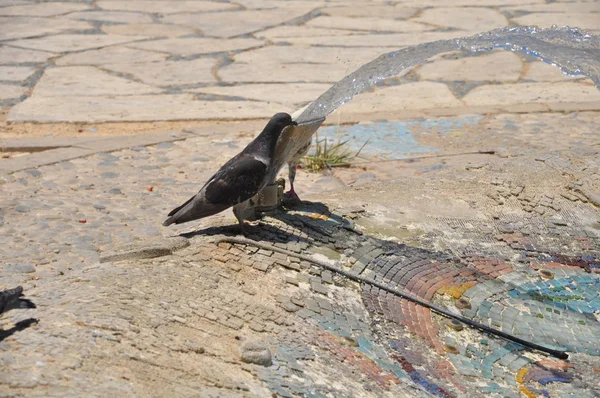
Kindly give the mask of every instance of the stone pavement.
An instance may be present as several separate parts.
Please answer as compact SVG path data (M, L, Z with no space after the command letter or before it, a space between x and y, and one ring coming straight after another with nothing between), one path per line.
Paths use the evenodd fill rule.
M157 121L261 119L280 111L292 112L311 101L335 82L378 55L413 44L468 35L510 25L572 25L600 34L600 5L595 1L583 2L494 0L361 2L241 0L236 2L146 0L38 2L27 0L1 0L0 9L0 136L77 134L81 128L83 134L122 134L132 128L102 122L144 122L135 132L154 130ZM505 51L477 57L450 54L411 70L340 109L334 122L425 115L450 115L472 113L598 110L600 95L586 80L568 78L552 67ZM66 128L62 123L78 123Z
M565 76L549 65L502 50L479 56L450 53L378 85L336 111L319 131L319 138L347 139L354 150L370 141L350 168L333 168L321 174L298 170L297 191L315 204L256 222L249 237L291 252L289 256L249 245L215 244L218 239L235 234L231 212L170 229L159 226L170 209L192 195L223 161L238 152L276 111L295 112L355 68L381 54L410 44L471 34L509 24L572 25L600 32L600 2L486 0L374 2L241 0L236 2L156 1L35 2L26 0L0 0L0 227L1 289L22 284L39 309L9 313L0 324L0 396L416 396L597 396L600 383L600 300L599 153L600 93L586 78ZM537 343L570 351L570 361L559 361L456 324L370 286L356 284L294 257L294 253L312 255L361 275L380 280L463 315ZM33 316L39 323L16 333L12 325Z

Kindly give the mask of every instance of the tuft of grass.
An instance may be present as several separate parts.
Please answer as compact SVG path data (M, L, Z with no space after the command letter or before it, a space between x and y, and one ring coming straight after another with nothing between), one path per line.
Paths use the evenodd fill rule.
M348 149L348 144L349 140L342 141L340 137L336 144L328 144L327 139L319 139L318 133L316 136L315 149L314 154L306 156L302 159L306 169L314 172L318 172L331 167L351 167L351 161L356 158L367 144L369 140L364 143L359 150L354 153Z

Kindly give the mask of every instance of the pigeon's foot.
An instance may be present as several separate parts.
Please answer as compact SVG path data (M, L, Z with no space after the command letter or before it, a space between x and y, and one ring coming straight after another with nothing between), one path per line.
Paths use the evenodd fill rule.
M291 190L285 193L284 194L282 200L283 205L287 208L293 208L297 207L302 206L303 202L302 201L299 197L294 190Z

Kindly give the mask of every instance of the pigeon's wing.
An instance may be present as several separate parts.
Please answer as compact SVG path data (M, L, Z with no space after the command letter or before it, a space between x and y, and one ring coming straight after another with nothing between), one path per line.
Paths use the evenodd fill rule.
M171 211L163 225L178 224L202 218L216 214L230 207L255 195L262 186L266 173L267 165L249 155L242 155L227 163L204 185L200 192L178 207Z
M205 188L205 195L207 202L214 204L219 204L231 206L242 202L254 196L263 186L266 178L267 166L264 162L250 155L239 156L236 162L233 162L225 166Z

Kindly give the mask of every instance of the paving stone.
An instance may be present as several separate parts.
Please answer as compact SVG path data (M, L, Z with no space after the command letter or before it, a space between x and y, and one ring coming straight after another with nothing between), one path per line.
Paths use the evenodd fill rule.
M373 43L370 48L342 48L320 47L309 47L303 46L295 47L293 51L281 51L280 47L276 46L268 46L261 48L246 51L233 56L236 62L259 65L263 67L270 67L275 64L286 64L287 67L292 67L288 64L304 63L319 64L327 63L336 68L338 64L343 63L347 73L387 51L389 49L375 47Z
M267 66L251 64L235 63L219 69L218 74L224 82L261 83L267 83L296 82L301 83L308 82L312 83L335 82L344 76L348 70L343 66L333 67L327 64L310 64L312 63L283 65L273 64Z
M277 9L296 8L299 6L315 9L320 7L324 4L319 1L308 1L304 0L292 1L287 1L283 2L278 0L240 0L236 3L241 5L245 8L250 10L259 9Z
M422 43L440 40L445 40L467 35L469 33L462 31L448 31L446 32L422 32L408 33L386 34L355 34L350 36L330 35L317 36L313 37L310 36L286 37L280 39L272 38L277 42L283 42L298 45L325 46L355 47L387 47L387 52L394 51L405 46L416 45Z
M82 4L71 2L45 2L43 3L22 5L18 5L0 8L0 16L18 16L41 17L49 17L87 9L91 7L86 4Z
M4 80L5 81L24 81L34 73L36 69L32 67L3 66L0 66L0 81Z
M564 12L587 13L595 12L596 13L600 12L600 5L596 2L553 2L555 3L537 4L520 4L505 8L506 10L513 11L524 11L530 13L540 12L549 13L559 12L564 13Z
M21 86L4 84L0 83L0 101L7 99L18 98L23 95L27 92L27 88Z
M600 21L597 14L591 13L564 12L558 13L542 12L544 13L534 13L511 19L516 23L520 25L527 26L535 25L541 27L551 27L552 25L577 27L583 29L600 30Z
M90 23L82 21L71 21L67 20L29 17L0 17L0 40L12 40L24 38L35 37L50 34L57 34L69 30L86 30L93 27ZM22 45L27 42L18 41L9 43L12 45L17 45L18 47L35 48ZM42 45L37 47L38 49L48 51L56 52L53 48L46 48ZM48 42L53 43L52 39Z
M184 238L174 238L166 239L162 238L152 241L151 239L143 244L134 245L117 249L113 251L104 253L100 257L100 262L111 262L135 259L141 259L158 257L172 254L175 251L185 247L189 246L189 241Z
M530 80L538 82L544 81L548 81L555 82L562 81L580 79L584 76L570 76L563 74L561 70L557 67L551 65L544 62L539 61L535 62L526 63L522 80Z
M101 29L108 34L123 35L130 35L134 36L141 35L151 37L177 37L179 36L195 34L196 32L193 28L184 26L150 23L130 23L122 25L103 25Z
M322 275L321 273L322 280L324 283L331 284L333 283L332 275L330 271L323 271Z
M253 320L248 323L248 327L253 330L257 332L261 332L265 331L265 326L262 324Z
M56 65L64 66L65 65L92 65L119 64L142 63L152 63L158 61L163 61L167 58L168 54L162 54L139 50L126 47L115 46L106 48L64 55L55 61Z
M364 113L375 112L389 112L432 108L461 107L461 102L454 96L446 85L442 83L426 82L418 82L416 83L409 83L397 86L377 88L374 92L364 93L352 102L344 106L344 112L352 113L356 112Z
M346 36L362 34L366 33L347 30L327 29L303 25L299 26L291 25L286 25L282 26L279 26L254 33L254 36L258 38L264 38L276 41L284 41L275 39L282 39L302 37L312 37L314 38L326 36Z
M232 37L252 33L259 30L281 24L285 22L302 16L311 11L312 7L303 7L289 7L285 9L261 10L248 10L231 12L227 11L215 13L197 14L182 14L165 16L162 20L171 23L195 27L199 29L206 34L215 37Z
M242 344L240 348L242 362L250 363L267 367L272 365L272 356L270 351L268 345L263 342L259 341L249 341Z
M182 0L177 2L160 0L134 0L126 2L111 0L101 0L96 3L98 7L104 10L135 11L149 13L167 14L185 12L185 13L202 12L219 11L238 8L235 4L226 3L214 1L196 1Z
M16 48L5 46L0 46L0 64L7 64L30 63L38 63L45 62L51 57L55 56L54 54L47 52Z
M216 60L203 58L190 61L175 61L155 62L148 64L135 63L127 64L108 64L104 65L105 68L116 72L132 75L145 83L160 86L185 85L215 82L215 79L212 73L212 68L216 65Z
M481 32L503 27L509 24L507 20L499 11L486 8L471 8L467 7L445 8L440 6L424 10L418 17L412 19L412 21L420 22L442 27L459 29L471 32Z
M266 262L258 261L256 261L253 265L254 268L259 270L263 272L267 272L269 270L270 264Z
M285 279L286 283L297 286L299 286L299 282L298 279L290 277L286 277Z
M265 41L248 38L228 39L200 38L173 38L171 39L157 40L131 44L128 46L136 48L155 51L166 52L175 55L187 56L199 54L204 54L220 52L228 52L236 50L244 50L264 45Z
M395 20L400 19L408 19L418 14L419 8L415 8L405 7L401 4L391 5L374 5L369 3L365 3L363 8L357 4L353 4L350 6L344 6L321 8L322 13L332 16L355 17L378 17Z
M36 269L34 265L30 264L4 264L3 267L3 271L10 274L13 273L32 273L36 271Z
M575 82L565 82L563 83L538 83L506 84L499 86L484 85L476 88L467 94L462 100L468 105L477 106L491 106L495 105L502 106L526 103L556 103L576 101L581 102L595 102L600 100L600 92L592 86L583 85Z
M147 38L143 36L98 35L59 34L57 35L10 42L16 46L32 49L48 51L60 53L85 50L90 49L131 42Z
M422 1L416 0L408 0L402 3L402 4L406 6L431 7L455 7L457 8L466 6L489 7L511 6L512 5L523 4L523 2L518 0L426 0ZM545 4L545 0L527 0L526 4Z
M270 117L276 112L282 110L280 106L274 106L259 102L242 103L231 101L194 101L191 95L151 95L146 96L126 96L120 97L106 96L85 97L84 101L81 96L61 97L60 103L51 97L31 97L11 109L7 120L16 121L61 122L77 122L142 121L204 119L212 120L237 118L241 119Z
M288 312L295 312L299 310L301 308L299 307L290 301L285 301L281 304L283 309Z
M297 83L279 84L240 84L228 87L207 87L190 90L188 92L211 94L244 98L263 101L291 104L304 104L312 101L326 91L331 86L327 84L301 84Z
M85 11L72 13L68 15L68 18L80 20L93 21L103 21L115 23L148 23L152 22L152 18L148 15L139 13L116 11L111 11L94 10L90 11Z
M311 287L315 292L327 295L328 291L328 289L318 282L311 282Z
M104 95L138 95L145 94L160 93L161 90L144 84L109 74L94 67L84 66L67 66L69 67L50 68L46 69L43 76L36 85L33 95L36 96L55 97L64 96L75 96L79 94L87 96Z
M420 32L429 30L433 30L430 26L409 21L401 21L390 19L367 17L355 18L339 16L320 16L307 22L307 26L332 29L346 29L356 31L364 30L369 31L400 32Z
M419 68L417 73L425 80L462 81L510 81L515 82L519 79L522 68L522 64L520 59L516 54L501 50L501 51L486 55L462 58L454 60L437 60L432 63L426 64Z

